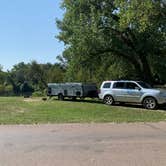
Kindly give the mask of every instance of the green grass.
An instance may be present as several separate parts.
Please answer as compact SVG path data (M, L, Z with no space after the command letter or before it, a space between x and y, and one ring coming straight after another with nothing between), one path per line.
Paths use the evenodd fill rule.
M138 108L125 107L115 106L108 106L101 103L90 102L90 100L87 102L82 102L60 101L55 100L43 101L38 98L31 99L27 101L20 97L0 97L0 124L36 124L41 123L39 124L48 123L93 123L114 122L118 123L127 122L157 122L166 120L166 111L149 111L144 109Z

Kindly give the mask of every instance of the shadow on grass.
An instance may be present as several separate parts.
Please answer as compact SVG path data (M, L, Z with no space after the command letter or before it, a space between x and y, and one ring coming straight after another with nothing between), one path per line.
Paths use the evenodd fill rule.
M126 103L122 104L117 104L113 105L118 107L119 106L129 108L135 108L147 110L140 104ZM166 111L166 105L162 105L158 106L158 107L156 111L159 110Z
M135 108L147 110L143 107L143 105L135 103L116 103L113 105L118 107L121 106L119 107L130 108ZM158 107L156 111L159 110L166 111L166 105L162 105L158 106Z
M90 103L103 104L101 100L97 99L78 99L76 100L68 99L67 98L62 101L73 102L77 102L77 103L81 102L86 103ZM60 101L56 98L51 99L53 100Z
M83 99L85 100L79 99L75 100L69 99L64 99L64 101L71 102L75 102L79 103L80 102L84 103L103 104L102 100L96 99ZM143 109L147 110L140 104L126 103L116 103L113 105L117 107L121 106L119 107L130 108L134 108ZM161 110L166 111L166 104L164 105L160 105L157 110ZM56 98L51 99L54 100L58 101L58 99Z

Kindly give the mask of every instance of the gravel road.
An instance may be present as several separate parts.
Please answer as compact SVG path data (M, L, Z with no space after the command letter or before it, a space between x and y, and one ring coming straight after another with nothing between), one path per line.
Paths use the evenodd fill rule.
M34 125L0 126L0 166L166 166L166 123L161 122L159 123L145 123L123 124L76 124Z

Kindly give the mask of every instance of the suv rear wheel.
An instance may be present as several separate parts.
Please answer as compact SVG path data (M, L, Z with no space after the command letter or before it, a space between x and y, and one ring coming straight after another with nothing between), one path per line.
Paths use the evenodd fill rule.
M110 95L106 95L103 100L104 103L108 105L113 105L114 101L113 97Z
M157 102L155 98L151 97L147 97L143 100L143 104L144 108L148 109L153 110L157 108Z

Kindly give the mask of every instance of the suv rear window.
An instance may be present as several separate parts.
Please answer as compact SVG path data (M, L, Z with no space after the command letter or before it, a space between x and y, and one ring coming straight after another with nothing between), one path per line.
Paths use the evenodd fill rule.
M118 89L124 89L124 87L125 83L123 82L116 82L115 84L114 82L113 88Z
M110 88L111 87L111 83L105 83L103 86L103 88L107 89L105 88Z

